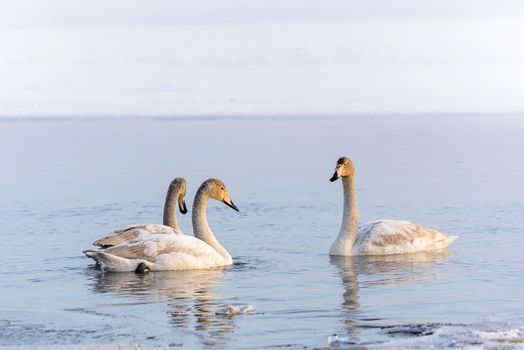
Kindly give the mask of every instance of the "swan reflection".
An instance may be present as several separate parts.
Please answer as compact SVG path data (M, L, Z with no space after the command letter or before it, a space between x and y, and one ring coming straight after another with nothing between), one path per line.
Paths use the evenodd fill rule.
M176 328L188 329L192 328L206 345L211 345L229 340L226 336L235 329L234 318L216 315L216 311L224 304L215 296L214 291L228 272L227 269L216 268L218 269L210 269L179 271L167 271L144 274L126 273L105 273L101 272L97 274L92 287L95 293L113 293L126 296L132 299L134 304L143 304L166 303L166 312L169 317L169 323Z
M446 261L450 253L447 249L409 254L405 254L374 256L330 256L330 263L337 267L337 273L341 278L343 289L343 300L341 306L344 311L343 319L349 335L354 339L359 339L359 321L373 321L361 308L360 299L360 290L364 288L390 286L412 283L418 281L436 280L440 277L438 272L433 267Z

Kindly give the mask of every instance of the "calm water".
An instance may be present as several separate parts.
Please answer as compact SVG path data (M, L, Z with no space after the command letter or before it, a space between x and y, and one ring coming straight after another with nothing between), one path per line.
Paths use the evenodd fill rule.
M104 347L135 343L148 347L183 345L189 347L236 348L296 346L319 347L405 347L524 347L524 118L516 116L388 116L321 119L116 120L0 121L0 228L0 345L11 347L41 345L51 347L75 344ZM187 177L189 203L201 181L216 175L224 180L240 214L217 202L210 203L207 217L216 235L237 262L230 268L199 271L147 273L102 273L81 253L98 237L126 223L160 223L166 187L175 176ZM338 231L342 213L342 184L328 182L338 156L350 155L357 165L357 185L362 222L382 218L408 219L460 236L449 250L436 253L386 257L330 259L326 252ZM256 307L256 314L227 317L214 314L220 307L247 303ZM179 217L183 231L191 234L190 216Z

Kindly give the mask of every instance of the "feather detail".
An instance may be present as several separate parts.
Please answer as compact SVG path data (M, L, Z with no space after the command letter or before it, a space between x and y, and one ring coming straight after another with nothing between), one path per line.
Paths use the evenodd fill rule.
M184 270L216 267L232 264L229 258L223 256L205 242L192 236L176 234L149 234L147 231L139 230L137 239L104 249L98 250L90 250L83 252L89 257L93 259L106 270L123 271L134 271L141 262L145 263L151 270Z
M139 237L140 233L145 231L150 234L182 234L181 232L177 232L176 230L169 226L157 224L147 224L143 225L131 225L125 226L114 231L113 233L94 242L94 245L104 248L110 247L137 239Z
M397 220L378 220L363 225L359 227L357 240L353 248L353 255L374 255L397 254L441 249L446 247L457 238L424 226L405 221Z

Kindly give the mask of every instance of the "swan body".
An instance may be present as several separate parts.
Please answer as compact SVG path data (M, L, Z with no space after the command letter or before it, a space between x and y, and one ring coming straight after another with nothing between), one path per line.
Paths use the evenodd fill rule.
M217 241L208 225L206 217L206 206L209 198L216 199L238 211L238 209L231 200L222 181L218 179L208 179L200 187L195 197L192 216L195 237L176 233L161 234L153 233L139 228L135 229L137 237L129 241L103 249L95 250L89 250L84 252L87 256L94 259L104 270L121 271L138 271L139 265L141 271L145 268L149 270L182 270L199 269L231 265L233 261L231 255Z
M407 221L383 219L374 221L359 226L356 240L353 246L349 246L346 239L337 239L332 245L330 251L330 255L340 255L344 256L357 255L383 255L409 253L442 249L445 248L457 238L429 228Z
M168 270L186 270L208 268L232 264L232 258L223 256L202 240L192 236L181 234L152 234L144 230L140 230L137 238L128 242L99 250L86 251L85 254L98 262L104 270L115 271L135 271L140 263L146 264L148 269L157 271Z
M163 224L128 225L120 228L114 231L110 234L94 242L94 245L102 248L106 248L134 240L138 238L140 234L146 233L155 234L183 234L176 220L176 204L178 200L180 212L183 214L187 213L187 208L185 203L186 187L186 182L184 178L175 178L170 184L166 197L164 208Z
M337 238L330 248L329 254L333 256L372 255L382 255L411 253L441 249L445 248L457 238L424 226L406 221L385 219L359 225L354 176L354 165L348 157L342 157L337 162L336 171L331 179L332 183L341 176L344 190L344 210L342 224Z

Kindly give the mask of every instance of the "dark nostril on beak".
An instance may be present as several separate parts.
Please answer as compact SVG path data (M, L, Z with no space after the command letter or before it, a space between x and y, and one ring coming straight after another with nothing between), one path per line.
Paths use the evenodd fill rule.
M337 180L339 176L338 175L336 171L330 179L330 182L333 182Z

